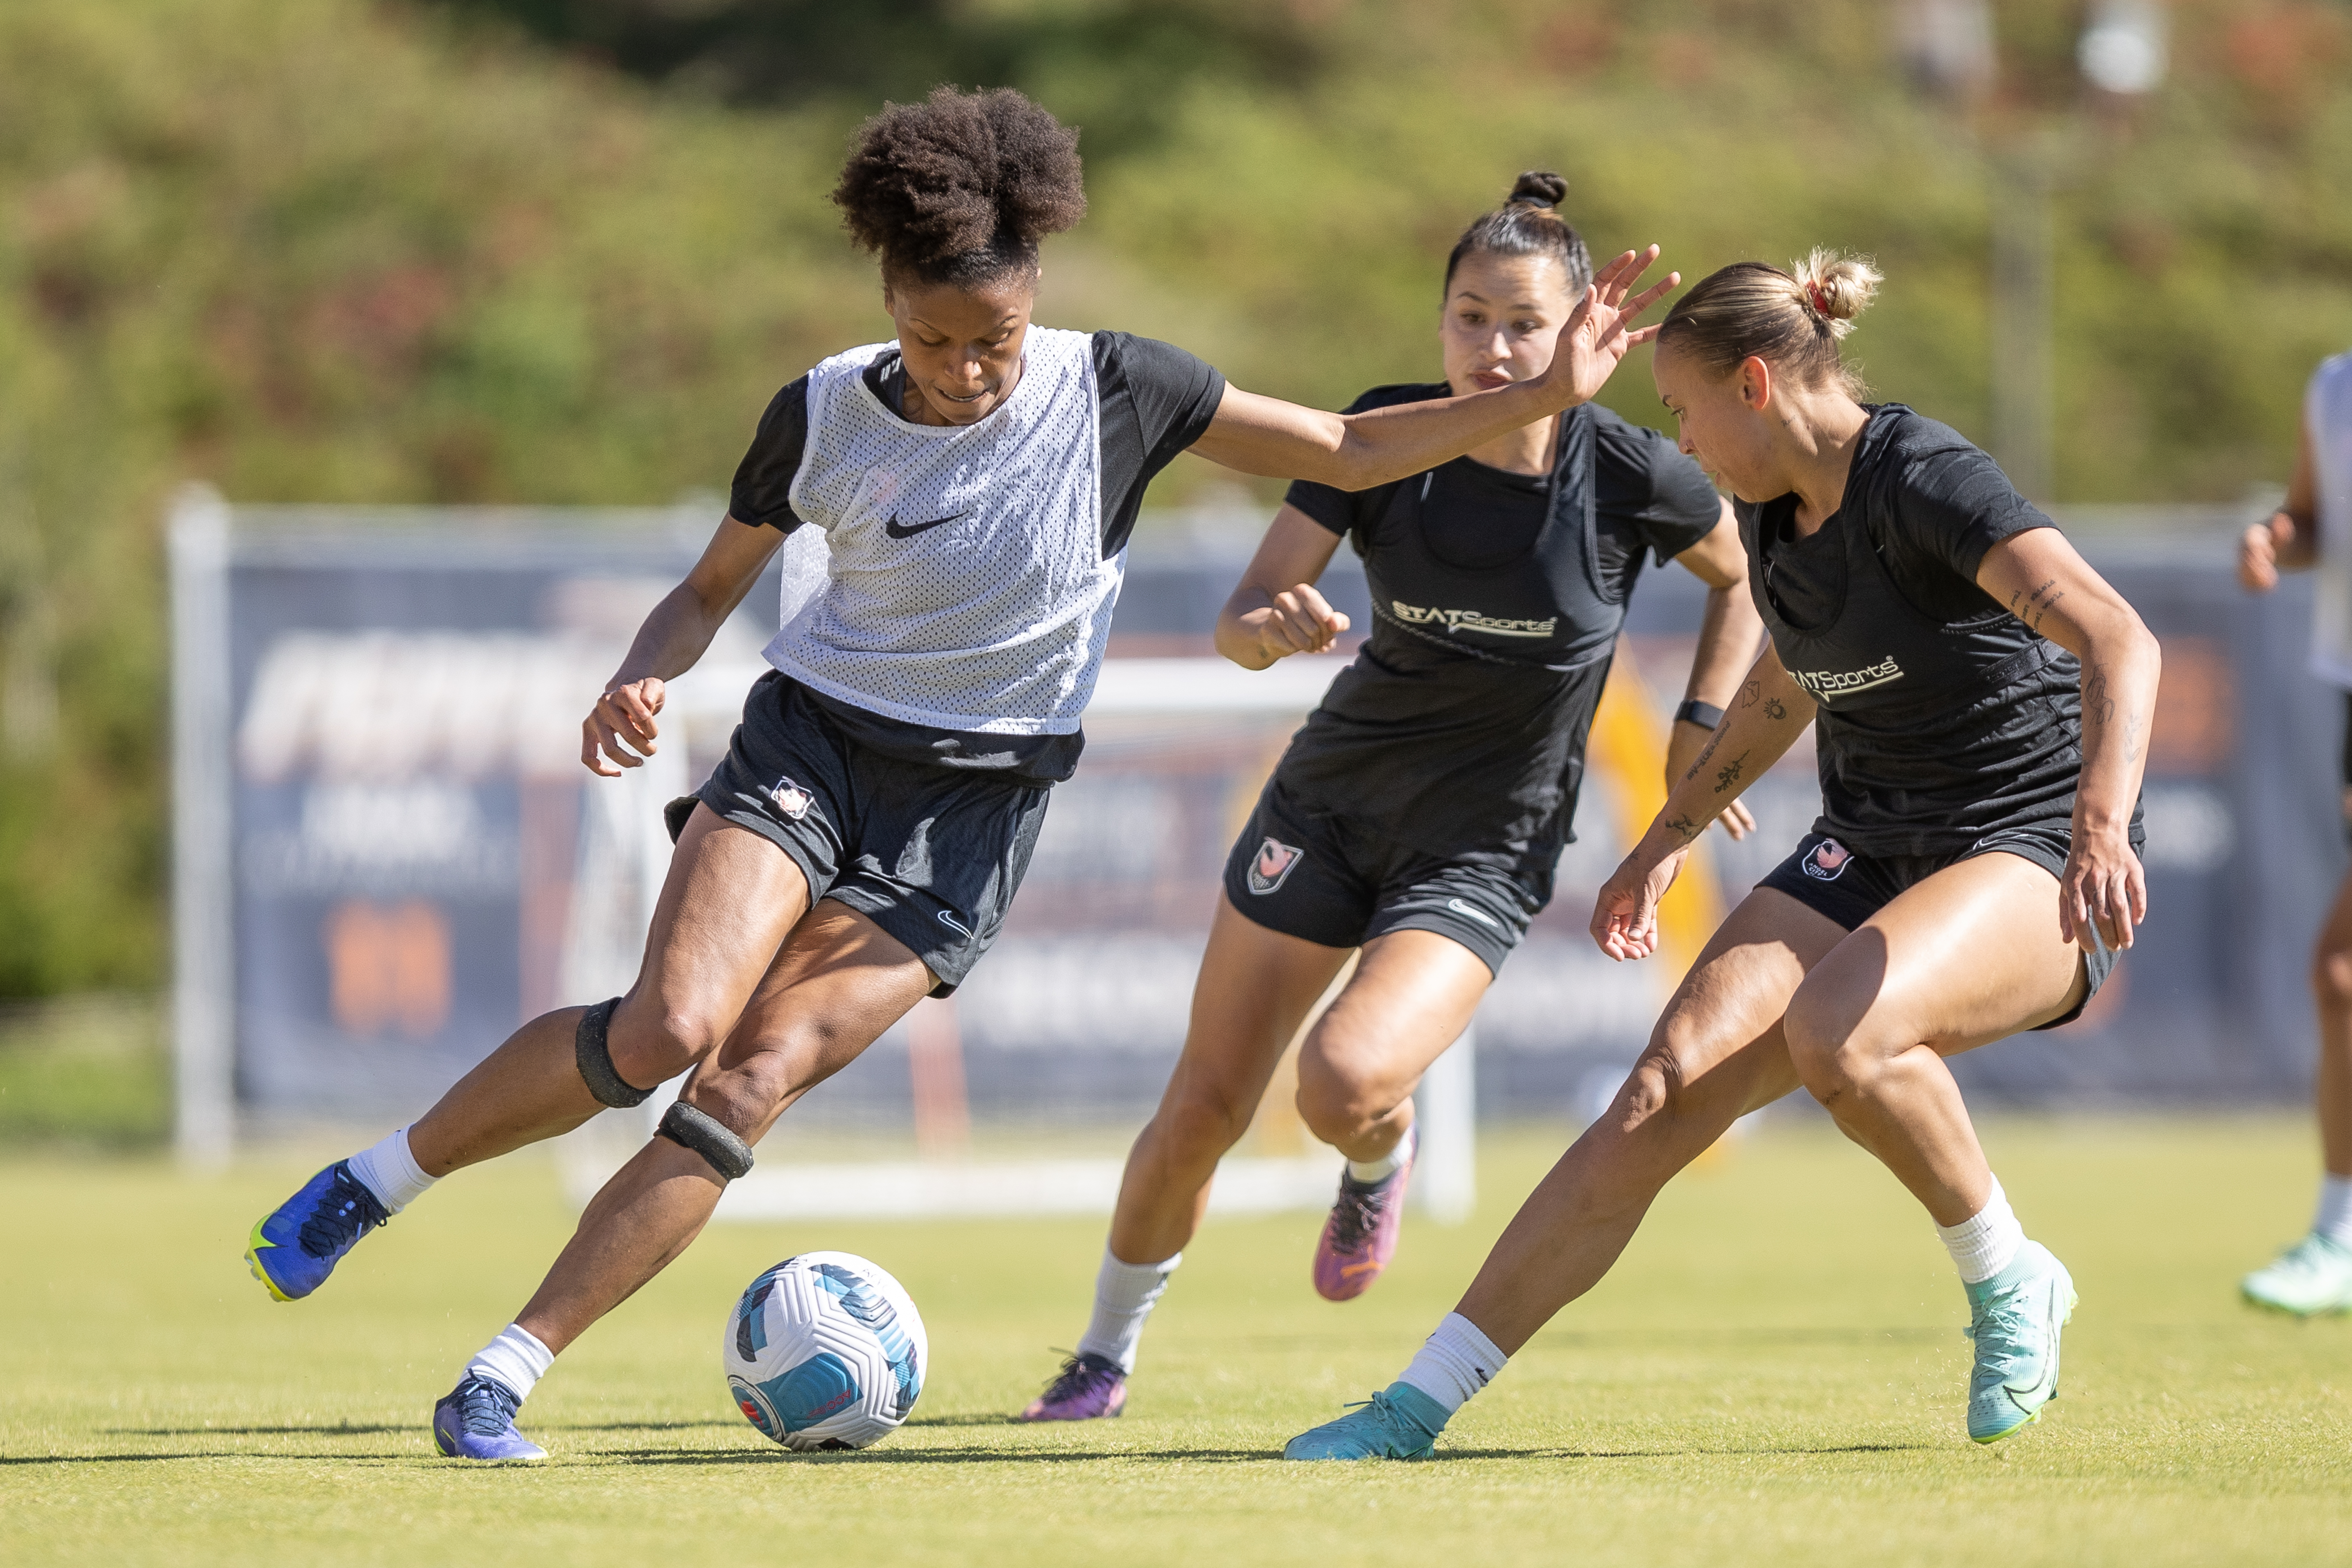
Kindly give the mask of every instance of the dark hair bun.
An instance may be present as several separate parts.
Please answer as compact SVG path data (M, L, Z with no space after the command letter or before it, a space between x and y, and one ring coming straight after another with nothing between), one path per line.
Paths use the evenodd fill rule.
M1549 171L1528 171L1519 175L1506 201L1531 203L1547 207L1556 207L1568 192L1568 182L1557 173Z
M855 242L880 258L886 271L908 272L934 281L968 281L1034 264L1037 241L1077 224L1086 207L1076 133L1023 94L1006 88L968 94L942 85L921 104L890 104L861 126L833 197Z

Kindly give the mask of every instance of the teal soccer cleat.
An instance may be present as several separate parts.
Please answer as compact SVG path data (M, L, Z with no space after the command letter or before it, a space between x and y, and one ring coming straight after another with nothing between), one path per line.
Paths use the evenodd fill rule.
M1444 1409L1421 1389L1399 1381L1339 1418L1295 1437L1286 1446L1283 1458L1292 1460L1422 1459L1431 1457L1434 1439L1450 1419Z
M2271 1264L2244 1277L2241 1291L2250 1304L2301 1317L2352 1311L2352 1250L2315 1231L2282 1255Z
M2042 1407L2058 1393L2062 1331L2078 1300L2068 1271L2042 1245L2027 1240L2009 1268L1989 1280L1964 1286L1973 1312L1969 1333L1976 1349L1967 1415L1969 1436L1980 1445L1998 1441L2038 1419Z

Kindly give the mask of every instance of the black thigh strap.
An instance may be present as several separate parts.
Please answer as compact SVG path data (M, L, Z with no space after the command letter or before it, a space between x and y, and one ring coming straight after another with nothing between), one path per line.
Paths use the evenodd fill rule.
M723 1178L730 1181L748 1173L755 1160L751 1147L717 1120L682 1100L672 1103L656 1130L663 1136L702 1156Z
M652 1093L651 1089L637 1089L620 1078L612 1061L607 1037L608 1026L620 999L614 998L590 1007L578 1024L575 1036L575 1057L579 1072L593 1097L605 1106L623 1109L638 1106Z

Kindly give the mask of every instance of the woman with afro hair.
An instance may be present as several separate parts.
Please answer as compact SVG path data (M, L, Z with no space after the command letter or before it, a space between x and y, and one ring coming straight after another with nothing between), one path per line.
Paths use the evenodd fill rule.
M568 1131L692 1069L655 1137L599 1192L534 1296L435 1407L434 1436L443 1454L482 1460L543 1457L515 1427L515 1413L554 1357L686 1248L783 1110L863 1050L924 995L952 992L994 938L1030 858L1052 785L1073 772L1140 499L1148 480L1186 448L1238 471L1360 490L1412 475L1592 399L1640 332L1627 323L1675 280L1633 291L1655 251L1617 258L1582 292L1546 374L1487 391L1339 416L1242 392L1181 349L1117 332L1077 333L1031 325L1042 238L1075 226L1086 210L1076 134L1018 92L940 89L922 104L889 106L862 127L834 195L855 241L877 257L894 339L831 356L776 395L736 476L728 515L684 582L655 607L583 726L583 763L612 777L656 748L666 681L690 668L790 534L807 525L824 534L825 581L784 614L727 756L697 795L672 807L677 846L636 983L625 995L528 1022L412 1125L322 1172L254 1228L247 1261L277 1300L308 1296L357 1241L446 1173Z

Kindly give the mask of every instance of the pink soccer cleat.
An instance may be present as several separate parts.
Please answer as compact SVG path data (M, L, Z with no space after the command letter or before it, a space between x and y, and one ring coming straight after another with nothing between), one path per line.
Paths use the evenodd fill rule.
M1097 1355L1083 1352L1071 1355L1045 1391L1022 1412L1019 1419L1024 1422L1082 1420L1119 1416L1126 1402L1125 1372L1116 1363Z
M1409 1154L1404 1163L1389 1176L1370 1184L1358 1181L1343 1169L1339 1193L1318 1242L1313 1264L1315 1289L1324 1299L1334 1301L1350 1300L1367 1291L1393 1257L1397 1247L1407 1185L1414 1158Z

